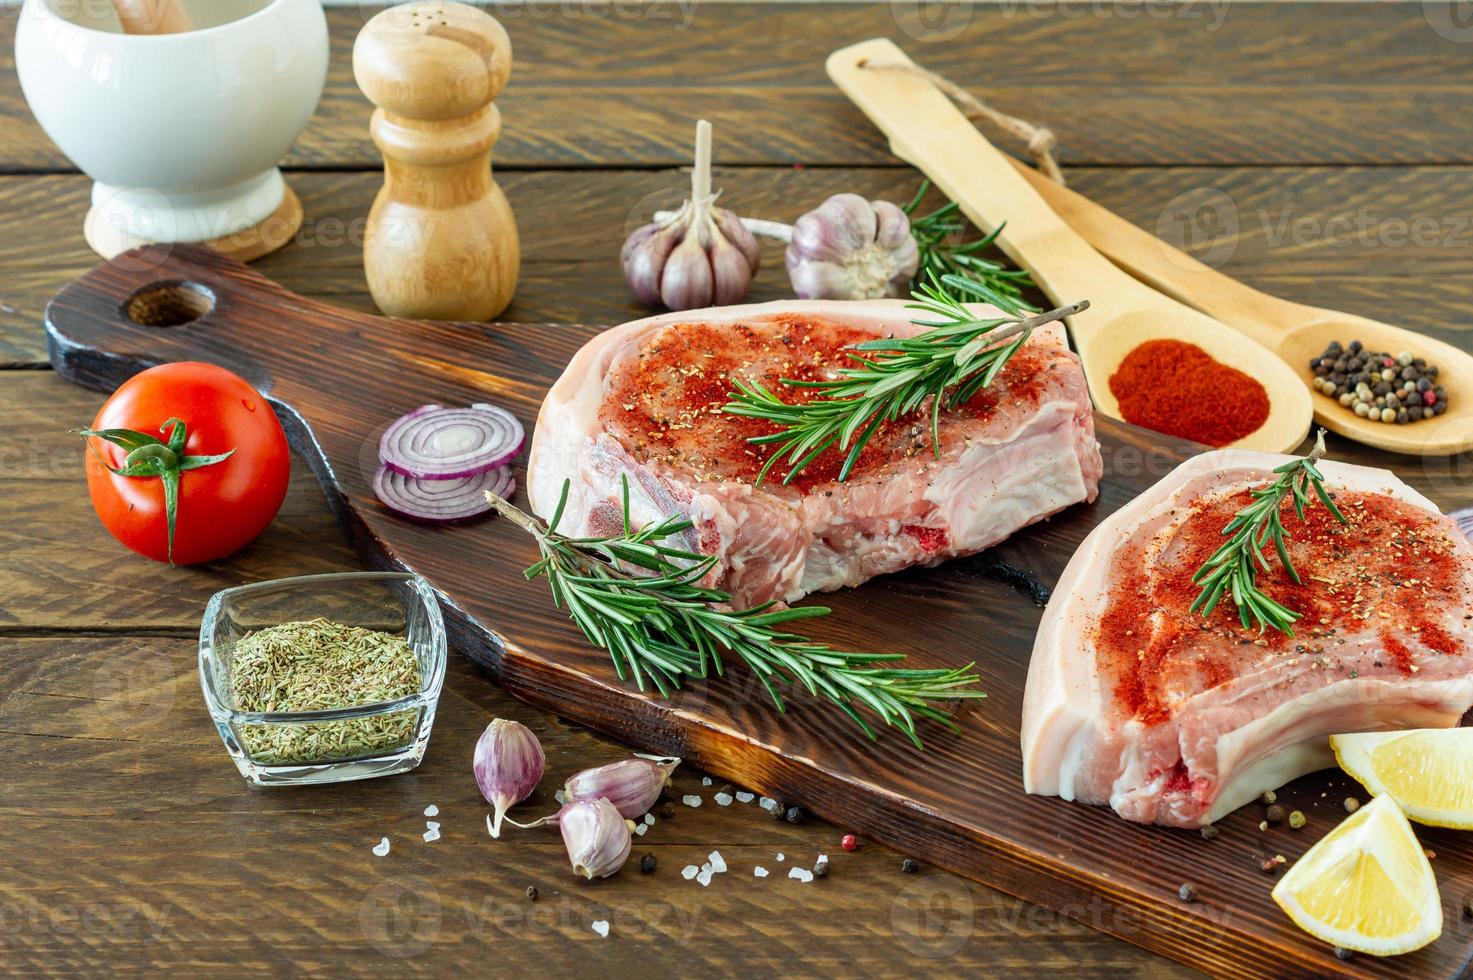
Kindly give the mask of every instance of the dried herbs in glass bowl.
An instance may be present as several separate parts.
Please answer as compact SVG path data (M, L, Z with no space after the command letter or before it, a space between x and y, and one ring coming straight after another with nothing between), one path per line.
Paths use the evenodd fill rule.
M445 671L446 640L437 600L427 582L413 574L368 572L310 576L266 582L222 591L210 599L200 631L200 674L207 705L225 746L244 777L259 785L305 784L360 779L406 771L418 765L425 752Z

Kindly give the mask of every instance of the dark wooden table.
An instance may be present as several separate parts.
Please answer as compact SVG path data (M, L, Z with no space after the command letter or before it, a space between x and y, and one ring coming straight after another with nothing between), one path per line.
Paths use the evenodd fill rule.
M556 833L488 840L469 762L475 737L492 716L517 717L542 736L554 777L619 757L625 749L513 702L461 658L453 658L429 755L414 775L299 793L250 791L230 766L201 706L195 670L195 634L205 598L229 584L357 566L304 467L275 525L238 556L206 568L167 569L117 547L91 516L71 427L89 421L102 399L48 372L40 315L51 294L96 261L80 237L89 185L32 122L14 78L12 9L0 26L0 418L0 485L8 518L0 527L0 820L0 967L31 973L457 972L496 969L526 974L594 967L616 975L900 973L1176 976L1190 972L1097 931L1089 907L1065 917L935 870L902 875L899 855L871 843L807 886L783 877L787 867L839 849L837 826L775 822L754 806L716 807L694 772L676 782L707 801L656 825L635 848L658 856L659 870L588 885L569 875ZM525 264L509 321L617 322L639 314L618 276L617 247L634 222L681 194L693 120L712 119L723 202L746 214L789 220L839 189L901 201L919 182L821 73L828 50L872 35L891 35L919 60L1015 113L1053 126L1071 184L1132 219L1222 261L1227 271L1275 294L1416 326L1466 348L1473 330L1473 126L1468 124L1473 27L1454 4L1123 3L915 6L884 4L549 4L499 7L517 52L496 166L520 222ZM366 4L332 10L333 66L319 112L286 163L308 214L299 240L256 266L293 290L369 310L357 242L380 176L348 58L355 31L374 10ZM1338 456L1391 466L1446 507L1469 504L1473 461L1397 459L1337 442ZM719 849L735 871L700 889L678 872ZM786 295L780 262L768 262L753 298ZM426 805L439 806L444 838L422 843ZM385 834L395 842L388 859L369 850ZM552 778L531 809L551 806ZM755 881L754 862L775 873Z

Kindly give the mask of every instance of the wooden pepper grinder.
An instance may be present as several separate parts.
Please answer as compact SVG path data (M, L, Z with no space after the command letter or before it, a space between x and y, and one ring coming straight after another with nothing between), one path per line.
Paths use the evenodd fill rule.
M354 43L353 64L356 83L376 106L369 131L385 159L385 181L372 206L365 231L364 261L368 286L378 307L390 316L481 321L497 316L511 302L519 270L520 248L514 216L490 169L491 148L500 135L500 114L492 100L501 92L511 71L512 53L507 32L488 13L460 3L435 0L386 8L367 22Z

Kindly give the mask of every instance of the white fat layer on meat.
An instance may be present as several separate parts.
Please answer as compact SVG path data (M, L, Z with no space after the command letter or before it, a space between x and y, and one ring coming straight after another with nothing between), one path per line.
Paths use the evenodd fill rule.
M1153 539L1147 551L1159 548L1171 537L1174 516L1195 498L1260 479L1292 457L1238 450L1208 452L1187 462L1097 527L1076 553L1058 582L1037 634L1025 694L1021 737L1026 792L1110 805L1129 819L1191 826L1215 820L1265 791L1334 762L1328 754L1328 735L1338 732L1453 726L1473 701L1473 678L1345 679L1313 689L1307 679L1270 709L1258 709L1277 679L1271 668L1252 671L1175 706L1172 719L1158 727L1110 720L1108 703L1113 696L1096 671L1091 633L1107 598L1111 561L1119 541ZM1326 461L1319 465L1332 489L1385 494L1436 513L1436 505L1386 471ZM1163 752L1174 748L1190 776L1205 775L1214 780L1212 805L1204 810L1164 790L1172 774L1159 765Z

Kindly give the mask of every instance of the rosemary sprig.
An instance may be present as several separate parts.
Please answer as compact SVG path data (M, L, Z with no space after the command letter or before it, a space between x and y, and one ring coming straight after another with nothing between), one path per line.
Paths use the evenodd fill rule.
M1283 497L1290 496L1299 521L1303 522L1307 506L1312 502L1311 491L1341 524L1348 522L1323 486L1324 478L1315 464L1325 455L1324 430L1320 429L1310 455L1275 468L1276 481L1252 492L1253 503L1239 511L1221 533L1232 536L1195 573L1192 580L1202 588L1189 610L1209 618L1224 595L1231 595L1245 629L1257 623L1260 634L1267 626L1293 637L1293 624L1303 615L1266 596L1257 586L1258 571L1269 569L1264 547L1271 542L1280 561L1296 585L1302 581L1287 552L1286 533L1279 516Z
M983 257L979 254L991 247L1002 230L1001 226L989 235L968 243L956 244L969 225L960 215L958 204L950 202L926 215L916 217L915 212L931 187L929 181L923 181L917 193L903 208L910 220L911 232L920 252L916 281L938 281L949 274L971 279L1002 295L1014 298L1025 309L1034 309L1021 301L1022 290L1034 286L1027 273Z
M991 383L1036 327L1088 309L1088 300L1030 316L1019 301L963 276L947 275L917 287L910 306L923 314L913 322L928 329L908 339L884 338L852 345L849 356L853 365L838 369L838 378L818 381L781 380L784 386L815 389L820 396L799 404L786 402L758 382L734 377L735 390L723 411L736 415L764 419L778 426L778 431L748 439L753 444L775 447L758 475L758 485L781 458L787 461L786 485L828 448L835 445L847 453L837 479L846 480L868 442L881 425L921 408L929 398L932 444L939 457L939 425L942 409L965 403ZM1004 317L977 318L956 294L964 294L1003 309Z
M780 711L787 710L780 688L797 685L836 704L873 740L877 734L857 709L867 708L922 747L915 719L929 718L957 730L949 714L933 702L981 698L972 664L956 669L905 669L873 666L903 659L903 655L839 651L777 627L792 621L826 615L825 607L775 608L774 602L744 609L730 609L730 594L698 585L717 558L687 551L669 543L693 524L675 516L641 528L631 527L627 479L623 496L624 528L617 537L571 538L557 531L570 490L567 481L552 519L546 526L497 495L486 493L493 507L536 539L541 559L524 571L527 578L546 577L556 606L565 609L590 642L608 652L621 680L633 679L641 691L651 685L666 697L687 678L724 675L723 652L735 655L756 674Z

